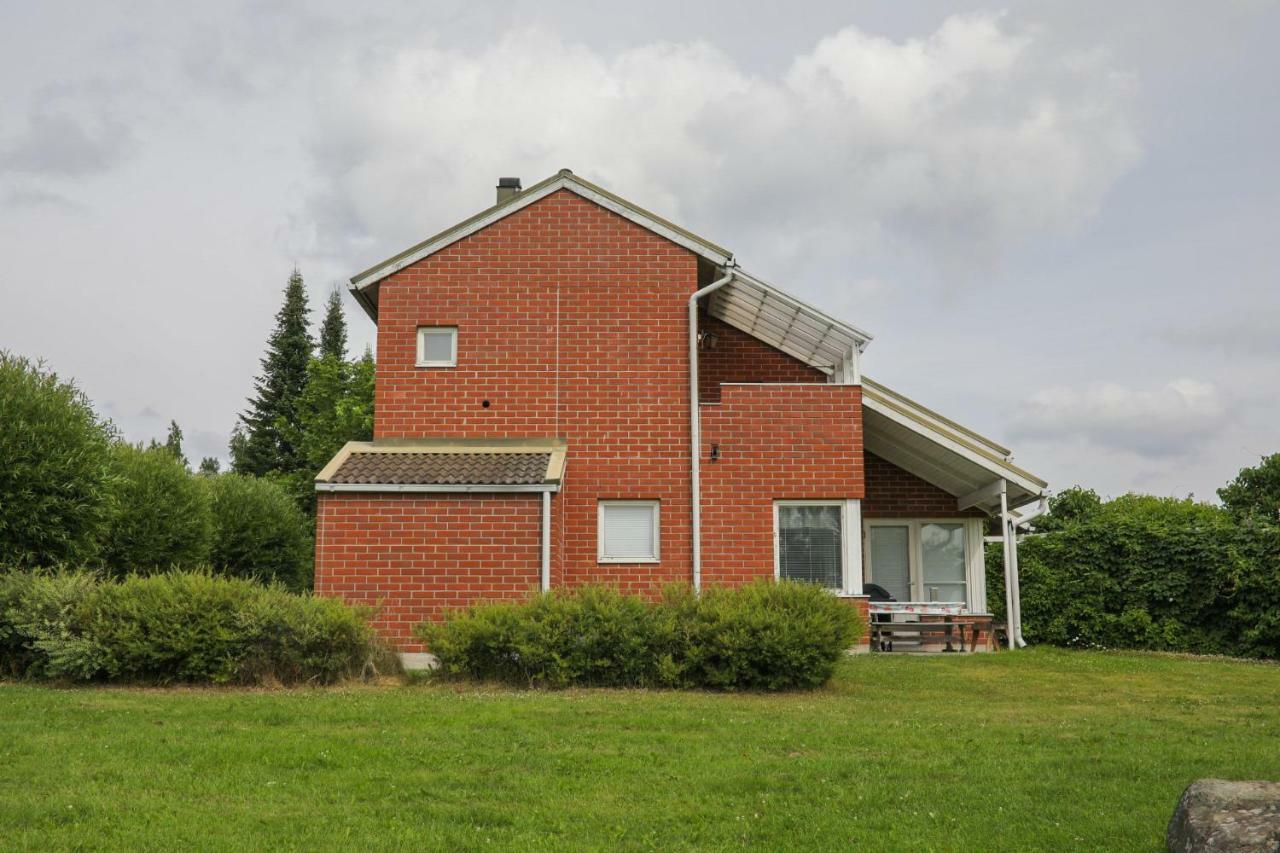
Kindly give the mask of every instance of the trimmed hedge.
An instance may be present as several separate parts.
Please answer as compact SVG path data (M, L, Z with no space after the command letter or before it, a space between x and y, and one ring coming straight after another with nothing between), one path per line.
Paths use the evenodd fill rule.
M1092 648L1125 648L1269 658L1280 658L1280 527L1247 519L1237 525L1221 509L1184 501L1128 496L1095 506L1038 536L1026 537L1019 546L1023 631L1029 642ZM1001 546L987 547L988 600L999 619L1004 617L1004 584Z
M363 613L336 600L290 593L279 587L196 572L176 572L106 581L88 572L36 573L12 572L0 575L0 673L21 677L156 683L269 684L330 683L358 675L384 658Z
M708 589L698 596L685 587L672 587L654 604L604 587L585 587L539 594L527 602L474 606L439 623L423 623L416 631L440 661L443 674L533 686L665 687L771 691L822 686L830 678L838 661L860 637L864 627L855 610L826 591L809 584L764 581L734 589Z

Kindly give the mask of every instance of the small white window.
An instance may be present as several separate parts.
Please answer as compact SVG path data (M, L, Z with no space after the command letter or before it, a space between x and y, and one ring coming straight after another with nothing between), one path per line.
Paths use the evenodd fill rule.
M417 332L417 358L416 365L420 367L456 367L457 327L418 327Z
M599 502L598 533L598 561L602 563L621 562L659 562L659 502L655 500L619 500Z

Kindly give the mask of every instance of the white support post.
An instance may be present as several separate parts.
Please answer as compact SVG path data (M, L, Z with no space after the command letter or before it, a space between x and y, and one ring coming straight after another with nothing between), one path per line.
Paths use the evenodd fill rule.
M846 575L844 582L844 594L852 596L863 595L862 525L860 503L857 498L845 501L845 518L846 534L844 538Z

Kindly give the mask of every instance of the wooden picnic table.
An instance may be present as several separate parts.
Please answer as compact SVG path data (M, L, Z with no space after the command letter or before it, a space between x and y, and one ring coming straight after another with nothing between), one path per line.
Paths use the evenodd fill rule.
M873 648L882 651L891 651L894 637L899 636L902 640L910 639L923 642L926 637L935 636L943 636L947 642L943 652L957 652L952 644L952 638L958 635L960 643L959 652L976 651L980 620L945 616L941 621L871 621ZM972 631L968 649L966 649L965 634L967 628ZM883 647L887 636L890 649Z

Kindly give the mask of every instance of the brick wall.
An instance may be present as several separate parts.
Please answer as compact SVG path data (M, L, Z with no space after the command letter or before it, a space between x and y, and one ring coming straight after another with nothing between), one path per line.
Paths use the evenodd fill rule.
M861 386L823 385L724 385L720 403L702 405L702 568L704 585L733 585L774 574L774 535L773 502L777 499L851 499L863 497ZM719 444L720 460L710 461L711 444Z
M956 497L936 486L871 453L865 453L866 496L862 505L863 518L927 518L980 517L984 515L980 510L956 511Z
M553 522L553 585L610 581L629 591L649 591L690 576L687 319L687 297L697 288L697 263L694 254L568 191L562 190L387 278L380 289L375 437L562 437L569 442L565 483L555 502ZM661 563L597 565L597 500L624 498L661 500ZM415 368L416 326L458 326L456 369Z
M715 348L705 347L699 351L699 399L703 402L720 401L720 383L767 382L794 383L824 383L828 380L824 373L761 341L705 313L699 315L700 331L714 333L716 340Z
M403 651L423 651L411 629L422 621L439 618L445 610L463 607L481 600L523 599L539 586L541 494L479 495L446 494L427 496L366 493L325 493L318 496L316 593L378 608L373 624L380 633Z

